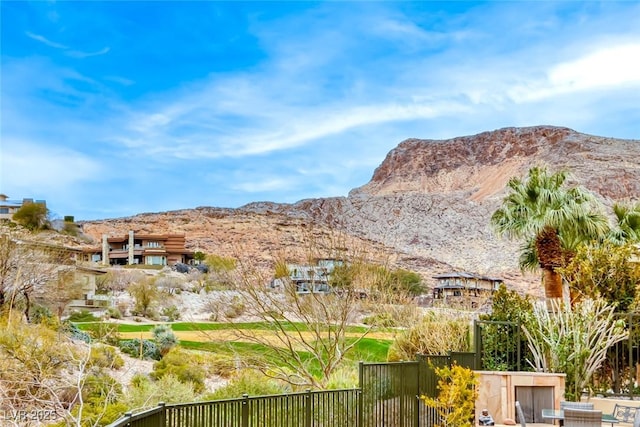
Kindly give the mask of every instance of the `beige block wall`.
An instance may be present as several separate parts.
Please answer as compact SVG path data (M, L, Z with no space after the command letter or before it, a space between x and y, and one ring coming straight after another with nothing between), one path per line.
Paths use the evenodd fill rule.
M479 378L478 397L476 404L476 420L480 415L480 411L484 408L488 409L497 424L501 424L507 418L515 420L515 388L519 386L545 386L554 388L554 407L559 409L560 401L564 400L565 382L565 374L559 374L528 372L509 372L475 371Z
M604 413L612 413L616 403L627 406L640 407L640 401L634 400L625 399L603 398L592 397L588 398L583 398L582 401L594 403L594 409L600 410Z

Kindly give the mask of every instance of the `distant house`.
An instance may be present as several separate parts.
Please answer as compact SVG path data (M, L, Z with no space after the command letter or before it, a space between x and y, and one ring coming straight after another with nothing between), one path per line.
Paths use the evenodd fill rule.
M130 231L127 235L119 236L111 236L103 235L101 248L88 249L84 251L84 260L105 265L132 265L136 264L151 265L174 265L179 263L188 264L193 262L193 252L185 248L186 240L184 234L146 234Z
M331 292L330 279L331 275L337 266L343 265L343 261L332 259L317 259L314 264L310 265L298 264L287 264L287 269L290 275L285 279L273 279L271 287L279 287L288 283L294 286L297 293L327 293Z
M96 294L98 278L106 274L106 271L98 268L94 268L79 266L75 270L73 280L74 284L81 288L82 298L80 299L71 300L66 306L67 311L83 310L94 311L102 311L113 305L113 298L108 295Z
M0 194L0 220L7 220L11 221L14 215L24 204L29 203L35 203L42 204L46 206L46 201L42 200L34 200L29 198L25 198L21 200L11 200L4 194Z
M453 272L432 276L437 280L437 284L433 289L433 301L443 301L451 305L455 305L462 302L469 302L471 307L477 307L485 300L489 298L504 282L502 279L465 272Z

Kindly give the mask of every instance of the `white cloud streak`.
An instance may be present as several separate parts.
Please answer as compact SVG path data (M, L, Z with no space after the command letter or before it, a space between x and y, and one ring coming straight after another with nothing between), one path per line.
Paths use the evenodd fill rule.
M50 47L52 47L58 49L68 49L68 46L58 43L51 41L44 37L44 36L32 33L33 32L26 31L25 34L32 39L40 42Z

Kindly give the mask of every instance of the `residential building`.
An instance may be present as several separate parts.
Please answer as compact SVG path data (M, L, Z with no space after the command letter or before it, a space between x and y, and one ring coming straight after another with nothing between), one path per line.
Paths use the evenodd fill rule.
M433 276L437 283L433 290L433 303L439 300L444 302L448 305L468 305L473 308L477 308L490 298L495 291L505 282L502 279L465 272L452 272Z
M113 306L113 300L112 295L96 294L98 278L106 274L108 271L97 268L78 266L73 270L73 285L81 288L82 298L72 300L66 304L66 311L71 312L78 310L99 311L104 311L109 307Z
M343 265L343 261L332 259L317 259L314 264L309 265L305 264L287 264L287 269L290 275L285 279L273 279L271 287L278 287L284 284L285 280L289 283L295 286L296 292L301 293L327 293L331 291L329 283L330 277L337 265Z
M111 236L103 235L101 249L96 248L85 250L85 261L90 261L100 263L104 265L132 265L136 264L153 265L173 265L179 263L188 264L193 262L193 251L185 249L186 239L184 234L146 234L130 231L127 235L117 236Z
M37 203L46 205L46 200L34 200L29 198L25 198L21 200L10 200L6 194L0 194L0 220L12 220L13 216L24 204L29 203Z

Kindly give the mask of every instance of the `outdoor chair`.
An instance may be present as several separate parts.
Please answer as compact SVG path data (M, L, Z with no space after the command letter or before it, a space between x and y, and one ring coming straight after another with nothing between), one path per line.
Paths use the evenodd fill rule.
M518 400L515 402L516 416L517 420L520 424L521 427L526 427L526 423L524 414L521 406Z
M594 410L594 403L584 402L583 402L561 401L560 404L560 409L564 410L564 409L568 408L577 409Z
M568 407L564 409L564 418L563 425L566 427L601 427L602 423L602 411L598 410L576 409Z

